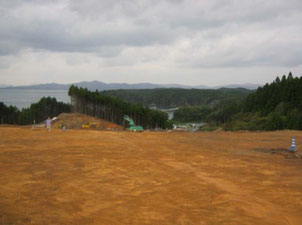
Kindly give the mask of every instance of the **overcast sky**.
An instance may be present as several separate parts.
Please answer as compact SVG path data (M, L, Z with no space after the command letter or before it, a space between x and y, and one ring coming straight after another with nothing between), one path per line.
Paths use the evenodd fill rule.
M252 83L263 84L291 71L296 76L302 76L302 0L296 0L128 0L4 0L0 0L0 84L22 85L53 82L62 83L97 80L105 82L124 82L131 83L146 82L167 84L174 83L192 85L214 85Z

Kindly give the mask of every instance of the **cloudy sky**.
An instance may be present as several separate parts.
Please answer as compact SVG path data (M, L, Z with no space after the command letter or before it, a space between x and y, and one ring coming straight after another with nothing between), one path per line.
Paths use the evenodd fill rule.
M0 84L22 85L53 82L62 83L97 80L105 82L124 82L131 83L146 82L167 84L174 83L192 85L211 85L255 83L263 84L291 71L296 76L302 76L302 0L296 0L128 0L4 0L0 0Z

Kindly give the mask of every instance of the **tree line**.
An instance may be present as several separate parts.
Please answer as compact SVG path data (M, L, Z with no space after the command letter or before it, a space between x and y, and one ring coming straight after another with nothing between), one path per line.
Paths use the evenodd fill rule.
M260 112L264 116L265 116L272 112L277 111L284 115L295 109L302 111L302 77L299 78L297 77L294 78L291 71L288 76L283 75L281 79L278 76L271 84L266 83L263 87L258 87L257 92L253 93L248 96L244 106L244 112Z
M230 99L224 100L212 107L207 105L181 107L174 115L174 120L178 122L207 122L209 128L217 126L222 127L226 130L269 130L292 129L302 130L302 77L293 77L292 72L286 77L284 74L281 79L278 76L273 82L265 84L263 87L259 87L256 91L251 93L244 99Z
M269 130L288 129L302 129L302 77L293 77L291 71L286 78L284 74L281 79L278 77L271 83L258 88L256 92L249 95L246 100L242 110L242 114L241 118L244 123L245 121L251 129L265 129Z
M231 121L233 117L233 115L241 111L242 105L243 100L235 99L228 99L226 100L220 101L220 102L213 106L206 105L192 106L184 106L180 107L177 111L175 111L173 119L176 122L183 122L181 123L190 122L198 122L217 123L221 124L222 123L226 123Z
M165 113L157 110L153 110L143 106L142 104L136 104L124 101L116 97L107 95L101 93L97 90L93 92L88 90L87 88L80 88L73 85L69 88L68 94L71 98L72 112L87 114L96 117L104 119L123 126L127 127L126 121L123 118L124 115L128 115L134 120L135 124L143 126L146 129L150 128L153 129L157 127L164 129L168 127L168 115Z
M43 97L36 103L31 104L29 108L24 108L21 110L14 106L7 106L2 102L0 102L0 124L26 125L35 123L39 123L43 121L48 117L54 117L64 112L70 112L71 108L70 105L62 102L58 102L55 98L47 97Z
M181 106L192 106L207 105L212 107L226 100L241 100L246 98L252 91L247 89L241 88L223 88L215 90L213 89L193 89L171 88L157 88L155 89L138 89L116 90L110 90L102 91L101 94L112 96L134 103L140 103L146 106L151 107L155 106L158 108L173 108Z
M34 120L38 123L44 120L49 116L53 117L63 112L74 112L87 114L119 124L123 126L127 126L126 122L122 119L124 115L128 115L134 120L137 125L141 125L146 129L150 128L153 129L157 127L168 128L171 124L166 113L150 109L143 104L151 105L156 104L169 106L179 106L175 103L185 103L174 113L174 122L206 122L208 127L222 127L226 130L263 130L296 129L302 130L302 77L293 77L292 72L286 77L284 74L281 79L278 77L272 82L265 85L252 92L245 89L196 90L176 89L130 90L122 90L106 91L100 92L97 90L93 92L72 85L69 90L69 96L71 96L71 105L60 102L57 102L55 98L45 97L38 102L33 104L28 108L20 110L13 106L7 106L0 102L0 124L32 124ZM142 104L131 103L114 96L124 94L124 98L137 99L133 102L139 101L142 97ZM147 99L155 99L155 95L158 100L147 103Z

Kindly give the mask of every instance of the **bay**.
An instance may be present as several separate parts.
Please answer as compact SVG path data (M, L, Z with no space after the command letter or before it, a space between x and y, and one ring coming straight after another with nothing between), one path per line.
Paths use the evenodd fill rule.
M0 102L2 102L6 105L8 106L10 105L15 106L19 109L25 108L29 107L32 103L36 103L37 102L43 97L54 97L59 101L66 103L70 103L70 98L68 95L68 91L66 90L33 90L11 89L0 89Z

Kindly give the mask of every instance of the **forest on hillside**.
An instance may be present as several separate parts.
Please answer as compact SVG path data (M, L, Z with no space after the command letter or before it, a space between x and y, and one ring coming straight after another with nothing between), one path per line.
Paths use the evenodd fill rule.
M72 105L61 102L57 102L56 98L47 97L43 97L39 102L31 104L30 107L19 110L13 106L7 106L2 102L0 102L0 124L29 125L27 124L39 123L45 120L48 116L53 117L57 116L62 113L75 112L90 115L116 123L123 126L127 126L127 125L123 118L125 114L129 116L135 121L135 123L149 129L160 128L166 129L169 125L168 120L168 115L165 113L157 110L153 110L143 106L140 104L136 104L124 101L115 97L105 95L101 94L97 91L93 92L86 89L75 87L77 86L71 86L69 90L69 94L71 98Z
M61 102L57 102L55 98L43 98L37 103L32 104L29 108L19 110L15 107L11 106L7 106L0 102L0 124L19 124L23 125L42 122L49 116L53 117L58 115L63 112L69 112L71 111L91 115L97 117L125 126L125 122L122 116L127 115L133 118L136 124L141 125L145 128L152 129L157 127L164 128L170 128L172 123L205 122L208 124L202 129L211 130L221 127L226 130L270 130L293 129L302 130L302 77L294 77L290 72L288 76L277 77L273 82L266 84L255 91L251 91L244 89L229 89L209 90L187 89L170 88L166 89L134 90L119 90L98 92L98 91L93 92L86 89L71 86L68 93L71 97L72 106ZM145 105L161 107L171 107L180 106L174 115L173 121L169 121L166 113L151 109Z
M142 104L136 104L125 101L113 96L105 95L97 91L93 92L83 88L79 88L73 85L69 89L68 93L71 98L72 111L77 113L81 113L104 119L117 124L124 126L126 126L124 118L124 115L128 115L134 120L135 124L143 126L145 129L149 129L160 128L164 129L168 127L168 117L167 113L162 112L158 110L153 110L143 106Z
M112 96L122 99L129 102L135 103L139 103L145 106L151 107L164 108L173 108L181 106L190 106L207 105L212 107L224 101L235 100L242 100L246 98L252 91L247 89L241 88L222 88L217 90L211 89L192 89L170 88L157 88L155 89L142 89L120 90L116 90L102 91L101 94Z
M292 72L286 77L284 74L281 79L278 76L273 82L265 84L263 87L259 87L256 91L249 94L245 100L231 100L229 99L222 101L214 107L210 107L205 105L193 106L185 106L176 111L174 115L175 122L207 122L207 126L203 129L215 129L215 127L221 127L227 130L263 130L302 129L302 77L293 77Z
M270 130L293 129L302 130L302 77L293 77L292 72L286 77L284 74L281 79L278 76L272 83L264 85L263 87L258 88L256 92L249 95L244 104L242 109L242 113L235 116L232 122L229 126L239 129L246 128L252 130Z

